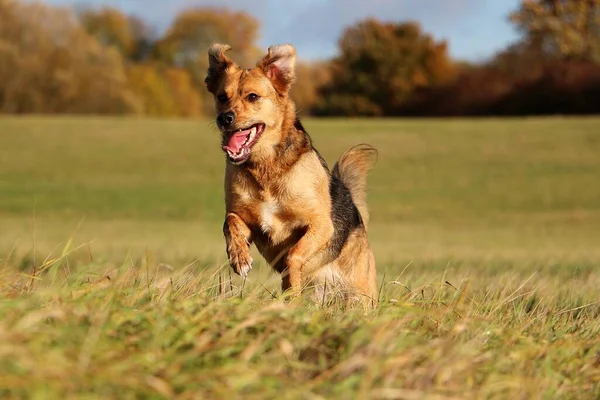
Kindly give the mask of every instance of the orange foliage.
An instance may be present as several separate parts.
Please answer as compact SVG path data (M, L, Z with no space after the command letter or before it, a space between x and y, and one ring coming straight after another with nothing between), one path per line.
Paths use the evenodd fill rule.
M163 76L154 64L134 64L127 67L127 74L130 86L134 92L142 101L143 106L142 111L145 115L156 116L168 116L176 114L176 106L168 84Z
M166 69L164 73L167 82L170 88L174 103L177 111L177 115L183 117L193 117L200 116L202 111L202 102L199 93L194 89L190 75L187 70L184 69L171 67Z
M85 30L92 35L105 46L115 46L122 54L127 55L131 54L135 45L135 40L128 19L124 13L112 8L105 8L99 11L84 11L80 16L80 20Z
M104 47L82 29L69 11L37 4L6 1L0 1L0 102L0 113L134 113L139 111L137 100L128 88L127 81L121 59L117 53Z
M330 78L330 71L328 63L324 62L310 63L302 62L298 62L296 69L297 80L291 91L291 96L296 105L297 109L299 113L310 114L317 103L319 99L319 88L328 82Z

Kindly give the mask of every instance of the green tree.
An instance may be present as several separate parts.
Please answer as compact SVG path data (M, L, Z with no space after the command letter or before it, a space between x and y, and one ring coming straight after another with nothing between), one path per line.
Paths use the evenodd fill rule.
M364 115L373 116L396 114L402 105L416 89L439 85L452 79L455 73L453 65L448 55L446 42L436 42L430 35L423 33L418 23L382 23L370 18L346 29L339 42L340 56L333 60L331 70L332 80L321 90L322 98L317 107L318 114Z
M519 9L510 14L510 19L525 36L525 40L531 48L550 58L565 60L584 60L600 63L600 0L523 0Z

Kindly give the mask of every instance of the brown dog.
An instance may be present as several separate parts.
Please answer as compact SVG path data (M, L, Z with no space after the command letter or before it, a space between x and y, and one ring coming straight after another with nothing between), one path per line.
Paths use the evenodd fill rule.
M295 48L291 45L270 46L267 55L252 69L242 69L224 54L231 46L214 43L209 49L209 67L206 81L207 88L214 96L217 114L217 125L222 133L222 147L227 156L225 176L226 217L223 229L230 263L235 272L245 277L253 266L249 246L253 242L267 262L282 275L282 289L297 293L308 284L314 284L322 290L342 288L346 299L359 297L370 305L377 303L376 273L375 261L367 239L366 175L376 150L367 145L354 147L345 153L330 172L325 161L312 145L311 139L296 116L295 106L289 96L289 90L295 79Z

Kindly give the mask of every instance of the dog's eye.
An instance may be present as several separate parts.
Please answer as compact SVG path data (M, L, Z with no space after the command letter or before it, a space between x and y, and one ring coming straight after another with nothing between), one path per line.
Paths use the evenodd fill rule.
M250 93L247 97L247 100L250 102L254 102L258 100L259 98L259 96L258 95L254 93Z
M228 98L226 94L222 94L217 96L217 100L222 103L226 103L228 102Z

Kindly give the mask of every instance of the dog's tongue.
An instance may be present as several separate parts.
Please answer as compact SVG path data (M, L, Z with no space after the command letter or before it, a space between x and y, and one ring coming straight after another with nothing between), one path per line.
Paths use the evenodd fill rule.
M251 130L244 130L246 131L237 132L230 137L228 141L223 147L224 150L228 150L234 153L239 153L249 134Z

